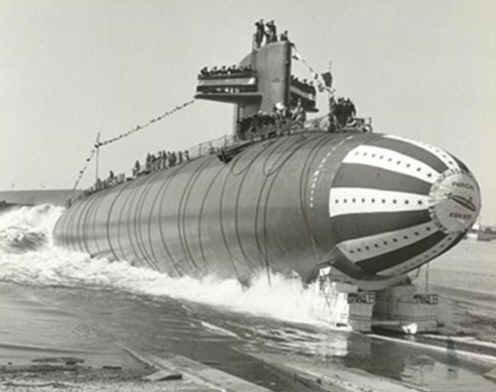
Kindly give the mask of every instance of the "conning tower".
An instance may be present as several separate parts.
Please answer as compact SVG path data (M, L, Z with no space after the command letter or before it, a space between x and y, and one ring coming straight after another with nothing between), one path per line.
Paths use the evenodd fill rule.
M311 84L302 82L291 76L291 68L293 44L288 39L270 42L263 45L254 44L252 50L237 66L207 69L205 67L199 75L195 98L235 104L233 134L243 139L239 125L243 120L258 114L269 114L280 108L290 110L299 104L305 112L317 112L316 105L316 90Z

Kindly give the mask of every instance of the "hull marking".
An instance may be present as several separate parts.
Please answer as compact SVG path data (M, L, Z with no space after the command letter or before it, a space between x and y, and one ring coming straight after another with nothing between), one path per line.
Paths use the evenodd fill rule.
M338 188L331 188L329 199L329 209L331 218L339 215L384 212L413 211L427 209L432 203L430 197L426 195L381 190L368 188L354 188L340 187Z
M379 256L386 253L391 252L412 244L429 236L434 232L438 230L436 224L429 222L403 229L362 237L341 242L337 246L348 259L353 262L357 262L365 259Z
M360 145L348 153L342 163L352 163L365 165L384 169L419 179L432 184L439 178L440 174L431 167L422 162L401 153L385 148L366 145Z
M384 270L379 273L379 275L384 276L388 276L406 273L416 268L417 268L438 256L450 247L456 239L456 234L450 234L437 244L437 245L398 265Z

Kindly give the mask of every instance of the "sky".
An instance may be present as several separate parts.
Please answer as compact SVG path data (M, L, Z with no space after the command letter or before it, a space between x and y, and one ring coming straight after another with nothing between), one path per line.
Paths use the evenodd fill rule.
M375 131L394 134L442 147L464 161L476 176L481 186L483 223L496 223L496 58L495 2L491 0L344 1L340 0L311 1L143 0L126 1L108 0L0 0L0 189L71 188L99 131L104 139L120 134L192 98L198 71L201 67L236 63L250 51L254 22L260 18L275 20L280 31L286 30L301 54L315 69L326 71L331 60L337 96L352 97L361 115L373 118ZM129 172L135 159L143 159L147 152L182 149L231 132L232 106L224 104L198 101L190 107L133 136L102 150L100 171ZM94 179L94 168L90 167L81 184L88 187ZM299 68L300 77L309 77Z

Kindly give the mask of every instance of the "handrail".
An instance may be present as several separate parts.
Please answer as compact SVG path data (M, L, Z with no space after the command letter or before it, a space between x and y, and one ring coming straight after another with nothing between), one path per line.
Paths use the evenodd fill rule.
M257 74L255 70L250 71L235 72L229 73L224 73L209 75L198 75L198 80L215 80L222 79L243 78L249 78L257 76Z
M229 149L234 149L241 146L277 137L308 132L329 132L329 120L328 115L306 121L305 123L293 120L288 120L278 123L265 125L258 128L255 133L248 134L248 136L242 139L237 135L229 134L197 144L185 150L189 153L183 163L210 155L221 155ZM117 175L110 184L103 185L97 189L92 188L84 190L75 200L78 200L98 191L111 188L118 185L134 179L148 173L149 172L140 172L137 176L127 177L123 174ZM352 123L351 123L335 132L337 133L348 132L367 132L372 130L371 123L371 118L354 118ZM158 169L152 169L151 172L161 170L166 168L167 164L157 165ZM72 200L68 199L68 206L72 205Z

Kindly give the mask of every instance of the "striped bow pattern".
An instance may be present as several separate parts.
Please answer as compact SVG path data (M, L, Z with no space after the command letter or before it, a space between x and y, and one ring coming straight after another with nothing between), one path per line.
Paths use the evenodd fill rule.
M354 148L346 154L332 184L329 199L329 212L337 242L337 247L349 261L360 267L366 273L387 276L402 274L417 268L443 253L458 242L475 221L480 210L480 190L476 180L465 165L447 152L435 147L394 136L384 135Z

